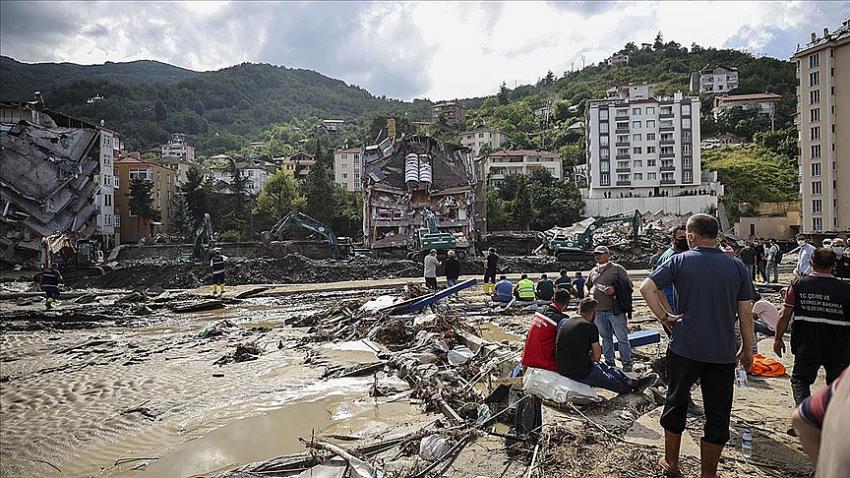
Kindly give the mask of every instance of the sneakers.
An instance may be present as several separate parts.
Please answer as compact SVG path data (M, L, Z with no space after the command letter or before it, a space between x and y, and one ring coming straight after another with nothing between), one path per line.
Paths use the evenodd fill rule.
M658 379L658 375L653 373L637 380L632 388L633 393L641 394L649 387L655 384Z
M608 367L612 367L616 368L616 363L613 361L607 361L606 359L605 363Z
M625 372L632 372L633 370L633 365L630 363L624 363L622 369Z

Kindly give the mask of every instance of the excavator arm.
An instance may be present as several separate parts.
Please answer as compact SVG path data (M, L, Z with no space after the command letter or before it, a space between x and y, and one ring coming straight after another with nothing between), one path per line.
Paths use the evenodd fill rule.
M332 247L337 247L340 243L338 237L333 229L326 225L302 213L296 211L288 214L276 224L270 231L273 236L279 238L287 231L292 228L297 226L319 234L325 237L330 243Z

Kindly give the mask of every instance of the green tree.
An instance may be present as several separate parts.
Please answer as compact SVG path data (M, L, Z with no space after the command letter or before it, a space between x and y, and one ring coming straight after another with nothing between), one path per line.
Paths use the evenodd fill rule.
M210 203L212 192L212 183L205 178L202 170L197 166L193 165L187 172L187 179L179 188L179 193L184 197L191 214L194 223L199 224L203 219L204 213L210 213L211 207Z
M504 81L500 86L499 93L498 91L497 98L499 105L507 105L509 102L509 91Z
M532 221L533 212L531 200L527 187L526 180L520 183L515 196L510 206L510 217L512 225L523 230L527 230Z
M188 202L184 193L178 191L175 195L173 206L174 213L172 216L170 226L170 233L181 236L185 238L191 238L194 230L195 224Z
M662 50L665 46L663 39L663 36L661 31L659 31L656 36L653 45L653 49L657 51L658 50Z
M127 194L129 199L128 202L130 214L136 216L137 220L137 229L141 230L141 225L142 221L159 221L161 217L160 211L153 207L153 200L152 196L153 182L145 179L135 178L130 181L129 190Z
M304 207L304 213L324 223L330 223L339 211L337 202L338 196L334 194L334 184L330 173L323 163L317 161L308 174L304 183L304 196L306 203Z
M291 211L303 209L305 203L304 197L300 193L297 180L291 172L280 168L279 170L267 180L264 188L257 200L257 207L260 211L269 215L276 220L280 219Z

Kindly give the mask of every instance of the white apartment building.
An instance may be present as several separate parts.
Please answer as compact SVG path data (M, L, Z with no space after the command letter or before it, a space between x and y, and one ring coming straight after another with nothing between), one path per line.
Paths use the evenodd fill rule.
M797 126L798 130L800 191L802 201L800 225L802 233L850 232L850 134L847 130L850 125L850 32L850 19L845 19L840 29L830 33L825 27L822 38L811 33L811 42L799 49L790 59L796 63L798 83L797 92Z
M733 108L738 107L744 110L755 110L772 118L775 116L776 105L781 100L782 96L774 93L759 93L757 94L727 95L714 97L713 103L712 113L717 120L727 111Z
M96 220L96 233L104 243L104 247L112 247L116 245L115 226L116 211L115 196L115 191L118 187L118 181L114 171L114 159L120 154L120 137L116 132L102 127L98 127L100 138L99 153L100 165L97 179L98 189L96 196L96 203L98 212Z
M736 68L719 65L713 67L706 65L702 70L691 73L691 93L724 93L736 89L739 84L739 76Z
M671 97L653 97L651 84L618 89L619 96L589 101L586 120L587 140L588 189L585 193L588 214L597 214L601 211L617 214L631 210L655 210L662 209L678 213L685 212L678 203L682 197L701 198L696 202L716 203L716 198L710 186L701 184L700 133L700 103L698 97L685 97L680 92ZM618 206L613 211L611 199L629 199ZM665 198L664 201L646 201L640 198ZM702 207L692 210L697 206L689 205L691 212L700 212Z
M269 162L260 160L245 160L236 162L236 167L244 177L248 178L247 188L249 193L255 196L260 194L265 186L266 182L273 173L275 165ZM233 177L229 166L216 166L210 168L210 173L215 180L230 184L232 181Z
M349 191L360 191L362 188L363 157L361 148L348 148L334 151L334 177L335 183L342 185Z
M195 162L195 153L194 148L187 144L185 134L181 133L173 133L170 140L167 144L161 146L161 158L176 158L191 162Z
M499 148L506 143L507 139L505 134L498 129L481 126L460 134L460 142L462 146L469 148L472 152L474 158L479 158L481 149L485 145L489 147L491 151Z
M502 182L508 176L514 174L528 175L535 169L545 169L556 179L561 180L563 176L562 158L558 153L546 151L530 150L513 150L509 151L498 151L490 154L483 162L483 176L488 179L490 184L496 186Z

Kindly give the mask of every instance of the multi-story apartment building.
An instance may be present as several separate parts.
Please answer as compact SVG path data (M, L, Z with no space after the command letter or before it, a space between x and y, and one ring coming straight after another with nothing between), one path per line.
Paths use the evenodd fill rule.
M508 176L514 174L529 175L534 169L545 169L556 179L560 180L563 176L562 160L559 154L554 152L533 150L511 150L509 151L498 151L490 154L483 162L483 169L484 177L488 179L490 184L497 186Z
M487 146L491 151L501 147L507 140L505 133L497 129L488 127L482 125L460 134L460 143L471 150L474 158L479 158L482 147Z
M446 118L447 121L452 124L463 124L465 119L465 108L456 102L442 102L432 105L432 119L435 123L441 115Z
M118 182L113 172L114 160L119 157L121 149L120 142L120 136L116 132L104 127L96 127L100 133L99 154L100 165L97 177L98 188L96 196L97 211L96 228L95 234L107 250L119 244L120 239L115 232L116 207L115 202L115 190L118 186Z
M362 173L363 169L362 152L362 148L347 148L334 151L334 178L336 183L342 185L349 191L360 191L362 188Z
M191 162L195 162L195 152L192 146L188 145L185 134L181 133L173 133L169 142L161 146L161 154L162 158L176 158Z
M605 60L606 64L614 66L623 66L629 64L629 55L622 53L614 53L613 55Z
M264 188L267 180L274 172L276 168L274 163L262 160L255 159L251 160L239 160L234 164L242 176L248 178L247 187L248 193L255 196L260 194ZM213 179L227 184L231 184L233 177L233 173L229 165L222 165L209 168L209 172ZM224 156L229 161L230 157Z
M310 155L302 152L298 152L290 156L282 158L281 159L278 166L283 169L290 171L296 178L305 179L317 161ZM279 161L272 160L277 164Z
M850 19L845 19L840 29L830 33L825 27L822 38L812 33L811 42L800 48L790 59L796 63L798 80L797 95L798 100L797 119L798 130L800 191L802 199L801 218L801 232L808 233L850 231L850 130L850 40Z
M193 163L179 158L168 157L170 158L163 158L157 161L160 164L176 172L178 184L182 184L187 181L188 171L193 167L197 167L197 163Z
M173 214L172 209L177 187L177 172L173 170L156 163L141 160L139 153L131 153L115 162L118 172L117 180L118 186L115 201L120 213L120 221L115 223L116 233L120 235L121 242L137 242L142 238L151 236L168 230ZM151 192L154 208L160 211L161 216L159 221L146 221L133 214L129 206L129 196L131 181L135 179L142 179L154 183Z
M720 96L715 96L713 100L713 105L712 112L716 120L719 119L723 113L735 107L739 107L744 110L756 110L773 118L775 114L776 104L781 100L782 96L774 93L761 93L757 94L728 95Z
M736 89L739 84L739 77L737 68L720 65L712 67L707 64L704 68L691 74L691 93L724 93Z

